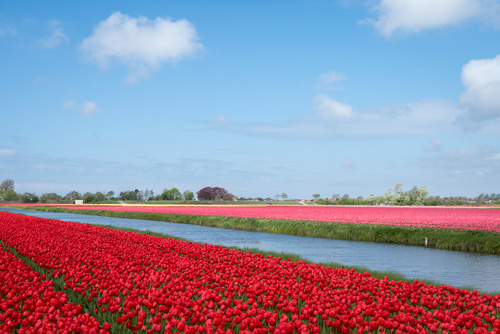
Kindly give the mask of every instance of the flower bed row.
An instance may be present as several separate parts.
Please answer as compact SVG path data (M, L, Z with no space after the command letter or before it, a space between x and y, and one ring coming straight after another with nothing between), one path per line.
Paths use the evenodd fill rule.
M48 270L50 276L64 278L64 288L76 292L85 299L87 308L104 317L123 332L166 333L324 333L500 333L500 296L486 295L447 286L427 286L420 282L399 282L373 278L367 273L359 273L352 270L328 268L303 262L292 262L279 258L235 251L218 246L198 244L79 224L0 212L0 238L4 243Z
M59 205L55 207L76 209L143 212L186 215L218 216L227 217L243 217L273 219L352 223L420 227L448 229L476 230L500 232L500 210L489 208L437 208L415 207L370 207L348 206L280 206L275 205L267 206L135 206L75 205Z
M95 318L84 312L82 306L69 303L67 295L53 289L54 282L34 271L5 248L0 246L0 333L79 333L110 333L102 327L109 329L111 324L101 325Z

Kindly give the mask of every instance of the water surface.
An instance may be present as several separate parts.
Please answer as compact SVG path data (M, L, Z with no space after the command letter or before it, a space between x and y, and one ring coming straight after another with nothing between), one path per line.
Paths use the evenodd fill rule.
M193 225L142 220L83 215L76 214L22 210L7 208L0 208L0 210L40 217L98 225L109 225L117 227L152 231L191 240L196 242L227 246L258 248L262 250L297 254L312 262L334 262L350 266L363 266L371 270L397 272L411 279L427 279L444 284L459 287L469 287L490 293L500 293L500 255L488 255L439 250L419 247L327 239L231 230Z

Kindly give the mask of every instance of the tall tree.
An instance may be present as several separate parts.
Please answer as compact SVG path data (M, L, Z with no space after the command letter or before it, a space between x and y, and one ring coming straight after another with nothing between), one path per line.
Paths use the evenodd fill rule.
M15 182L11 179L4 179L0 184L0 190L14 190L15 188Z
M186 190L183 194L184 200L189 201L194 199L194 193L192 191Z
M219 187L206 187L204 188L203 188L197 192L197 196L199 200L206 200L210 201L219 200L233 200L234 196L227 191L226 189Z
M13 189L9 189L7 190L3 190L1 194L0 192L0 197L3 197L3 200L6 201L14 201L18 200L18 195Z
M320 196L320 194L314 194L312 195L315 200L317 200Z
M68 199L73 200L79 199L83 199L82 195L80 195L82 194L76 191L72 191L70 192L65 196L67 200Z
M43 203L47 203L48 201L57 202L58 202L62 200L62 197L59 195L55 193L45 193L41 195L40 200Z
M178 189L174 187L175 188L169 189L165 189L163 193L160 195L160 199L165 200L180 200L182 197L182 195Z
M23 194L18 196L20 200L24 203L35 203L39 201L39 197L36 194L27 192Z
M90 203L95 202L95 195L89 192L86 192L83 197L84 204L85 203Z
M106 196L101 192L97 192L95 195L95 201L98 202L102 202L106 200Z

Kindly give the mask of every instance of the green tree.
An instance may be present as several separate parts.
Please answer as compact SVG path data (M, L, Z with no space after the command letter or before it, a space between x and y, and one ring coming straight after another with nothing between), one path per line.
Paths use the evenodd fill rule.
M287 194L283 192L281 195L282 200L286 200L288 197L288 195Z
M18 195L13 189L3 190L3 196L2 196L4 201L12 202L13 201L17 201L18 199Z
M97 192L95 195L95 201L98 202L104 202L106 199L106 195L105 195L101 192Z
M184 190L183 196L184 200L189 201L194 200L194 193L192 191L186 190L185 192Z
M175 188L169 189L165 189L163 193L159 197L163 200L180 200L182 199L182 195L178 189L174 187Z
M42 203L53 202L60 202L62 199L63 198L59 195L55 193L45 193L41 195L40 200Z
M27 192L21 195L18 195L18 199L24 203L36 203L39 201L39 197L36 194Z
M88 192L84 194L83 199L84 203L91 203L95 202L95 195L89 192Z
M119 196L120 200L128 200L133 201L137 200L137 193L134 191L122 191L124 192L120 192ZM138 190L137 191L138 193Z
M65 195L65 198L68 200L72 200L83 199L83 198L82 194L76 191L72 191Z
M320 197L320 194L314 194L312 195L315 201L316 200Z
M427 186L421 186L419 190L421 200L424 201L426 200L429 194L429 191Z

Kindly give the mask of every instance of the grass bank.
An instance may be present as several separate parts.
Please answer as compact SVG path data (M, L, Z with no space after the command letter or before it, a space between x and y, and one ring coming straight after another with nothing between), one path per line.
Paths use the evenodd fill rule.
M110 217L138 219L190 224L210 227L301 236L346 240L372 242L396 244L424 247L427 237L427 247L437 249L478 253L500 255L500 233L483 231L423 228L399 226L321 222L278 220L251 218L167 214L159 213L72 209L48 207L16 207L20 209L95 215Z

